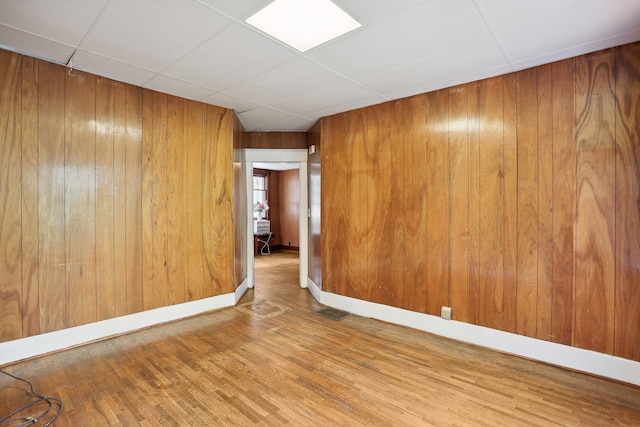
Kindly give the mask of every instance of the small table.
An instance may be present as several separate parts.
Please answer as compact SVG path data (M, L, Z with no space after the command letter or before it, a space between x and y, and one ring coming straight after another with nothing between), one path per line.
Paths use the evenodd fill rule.
M260 254L265 255L270 254L270 250L269 243L273 237L274 232L267 232L269 233L256 234L257 241L260 246L261 243L260 250Z

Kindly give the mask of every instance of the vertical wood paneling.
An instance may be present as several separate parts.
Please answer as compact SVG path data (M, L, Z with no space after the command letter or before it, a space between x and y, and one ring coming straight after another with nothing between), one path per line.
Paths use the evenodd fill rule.
M115 212L114 199L114 159L115 111L114 84L112 80L99 77L96 82L96 122L98 126L96 134L96 246L97 321L115 317L116 313L115 270L115 227L114 216Z
M575 59L571 59L552 64L553 152L553 252L552 256L553 266L553 289L552 298L553 302L552 331L551 341L569 345L573 343L574 317L574 230L575 208L575 143L574 122L575 112L574 93Z
M346 266L345 262L347 255L347 200L346 193L348 177L347 172L349 165L345 160L347 156L346 144L343 143L345 134L347 130L347 113L337 115L328 120L322 122L321 141L322 148L321 157L321 186L322 190L321 219L322 228L321 237L323 264L322 272L323 280L327 291L344 295L346 291Z
M233 221L231 209L231 173L234 117L229 110L195 103L80 72L70 75L64 67L0 50L0 212L0 341L15 339L186 301L188 259L207 260L210 267L206 289L199 270L199 298L233 292ZM196 252L187 253L187 211L196 212ZM187 103L201 113L189 129L186 119ZM187 190L189 166L196 169L191 201ZM184 147L194 147L190 165Z
M389 223L379 224L367 217L366 225L377 235L390 229L390 305L437 314L433 295L449 295L454 318L506 331L618 355L636 360L640 357L640 298L638 270L640 222L640 159L638 146L640 42L531 69L384 104L389 108L389 139L383 137L385 124L374 107L323 119L322 139L337 149L365 137L368 155L364 162L337 150L328 149L323 156L323 170L331 174L325 163L338 164L350 178L363 169L386 171L376 154L390 144L391 206ZM366 251L356 250L365 233L354 233L350 227L356 220L352 213L364 205L377 205L383 180L371 174L366 191L351 183L347 191L365 191L369 195L357 203L344 195L346 185L323 179L323 206L330 205L333 216L343 213L349 218L347 236L333 236L331 219L323 224L323 267L326 289L332 289L336 271L348 264L367 266L360 276L352 271L351 280L359 284L358 292L335 292L372 300L384 263L370 245ZM342 126L337 133L324 132L340 128L337 121L360 114L368 115L367 126ZM328 255L334 250L352 252L350 257ZM449 279L439 280L441 271ZM448 204L445 215L439 210Z
M404 129L402 125L403 111L403 101L395 101L390 103L389 143L390 151L390 187L391 203L390 208L391 222L389 226L392 234L389 241L390 251L389 303L393 303L403 308L409 308L405 305L404 292L404 267L407 254L405 248L406 235L402 212L404 212L404 178L402 173L404 162L403 157Z
M457 321L470 322L469 279L470 245L469 219L470 211L470 179L470 160L468 122L468 96L469 88L466 84L449 90L449 100L448 107L450 120L448 121L449 151L449 184L450 202L449 209L450 221L449 225L450 241L450 305L457 308L452 314Z
M536 334L538 251L538 141L537 126L538 122L537 111L537 69L534 68L518 73L518 106L517 110L518 120L518 193L517 286L517 334L534 337Z
M234 289L230 287L232 263L231 254L227 249L232 246L232 236L231 231L225 224L225 218L231 217L231 171L230 167L232 155L231 144L215 144L214 141L225 141L232 132L231 121L227 119L227 111L219 107L207 106L207 131L204 143L204 153L203 158L206 162L203 166L204 175L203 186L203 196L205 211L206 227L203 235L205 249L204 253L208 271L205 275L208 279L210 288L208 295L215 295L230 292Z
M518 226L517 221L517 156L517 79L515 74L508 74L503 77L503 88L504 92L503 111L504 124L503 137L504 185L504 221L503 278L503 330L515 333L517 321L517 233Z
M9 340L20 338L23 334L22 316L23 312L22 304L21 225L21 127L20 123L21 95L20 87L21 59L19 55L2 51L0 61L6 64L0 72L0 242L4 242L0 248L0 299L4 313L0 319L0 340Z
M39 294L39 270L38 266L39 248L38 209L38 62L35 58L22 57L21 90L21 131L22 153L22 219L22 246L21 250L22 260L22 318L23 336L37 335L40 331Z
M113 152L114 182L114 255L115 269L114 273L115 299L115 316L121 316L128 313L127 308L127 249L126 238L127 234L126 221L126 204L127 196L126 173L126 146L127 124L127 90L125 84L118 82L114 82L114 129Z
M479 284L479 325L498 329L502 328L503 300L504 191L503 128L503 77L497 77L480 82L479 93L479 115L480 121L479 148L480 164L479 169L480 203L480 268L482 272Z
M65 120L65 69L46 62L39 62L38 127L38 201L39 235L40 247L39 251L40 303L40 333L61 329L67 326L65 223L65 170L60 166L65 164L64 126Z
M537 281L538 279L536 337L541 339L550 340L551 334L553 268L552 264L553 242L553 178L552 99L551 66L547 65L538 68L537 79L538 159L538 242Z
M448 306L450 302L449 293L449 181L448 100L448 91L438 91L427 95L426 100L427 109L426 114L426 195L426 225L427 229L426 238L427 261L426 276L426 313L438 315L443 305Z
M616 92L617 98L616 121L616 238L615 335L614 354L640 362L640 175L640 44L631 45L621 47L616 50Z
M78 72L73 77L68 74L66 79L65 140L65 226L67 274L68 326L77 326L97 320L96 248L96 207L95 120L95 96L96 76Z
M204 273L202 240L203 220L202 216L203 210L203 201L201 196L202 186L202 151L204 136L202 132L204 128L206 107L200 104L189 102L188 109L188 139L193 142L187 147L187 164L188 178L187 187L188 191L187 214L187 236L188 278L188 300L200 299L204 297Z
M427 258L431 249L427 247L427 225L425 218L427 211L427 168L426 164L427 154L427 139L426 128L427 112L426 95L420 95L412 98L413 132L412 144L409 152L404 155L411 161L406 165L410 168L410 179L406 182L408 189L406 204L409 208L407 218L409 243L412 262L409 268L411 275L405 279L405 283L410 285L413 290L411 309L422 313L426 312L427 285L426 281L427 273Z
M167 250L167 130L168 121L167 102L168 95L153 91L152 100L152 177L153 187L151 196L152 214L152 232L153 294L148 296L152 298L154 308L168 305L168 293Z
M184 261L187 255L186 239L187 235L187 221L185 207L187 203L186 173L187 169L185 150L183 142L187 131L185 124L186 114L186 100L175 97L169 97L168 102L169 118L167 140L168 144L167 161L167 212L168 216L167 233L167 265L169 304L175 304L187 301L186 294L186 271Z
M351 165L348 176L346 192L347 201L348 223L347 234L348 240L346 263L347 281L347 295L356 298L365 298L365 284L368 261L366 254L366 245L368 229L366 222L368 206L367 199L367 174L364 117L364 110L356 110L348 114L347 153L347 158Z
M131 86L126 86L126 98L125 165L126 199L125 201L126 257L127 297L127 314L135 313L144 310L142 280L142 238L141 234L142 222L142 197L141 176L142 154L141 148L142 144L142 90Z
M141 230L142 246L142 281L143 302L145 310L155 308L154 299L155 280L154 247L154 136L154 92L144 89L142 95L142 124L143 130L141 144L141 198L141 216L142 226Z
M367 188L369 207L367 211L367 221L369 232L366 243L367 247L368 259L379 266L379 268L368 268L366 283L369 288L368 300L380 303L388 300L390 277L390 260L391 245L380 245L381 241L390 242L390 234L385 234L392 229L384 224L390 219L390 175L389 171L391 151L390 144L380 144L380 141L388 141L389 104L381 104L367 109L366 126L366 160L368 165Z
M605 52L577 58L576 69L576 144L577 148L576 241L575 255L576 293L576 319L575 346L610 353L614 350L613 322L615 266L614 258L615 244L615 106L613 74L615 54L610 50Z
M469 261L469 323L479 324L480 290L480 278L481 274L480 257L480 124L479 83L475 82L468 85L468 121L469 143L469 246L470 250Z

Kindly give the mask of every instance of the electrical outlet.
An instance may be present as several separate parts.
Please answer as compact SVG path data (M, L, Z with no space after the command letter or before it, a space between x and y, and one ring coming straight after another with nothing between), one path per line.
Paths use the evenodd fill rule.
M442 306L441 311L441 317L446 320L452 320L452 307Z

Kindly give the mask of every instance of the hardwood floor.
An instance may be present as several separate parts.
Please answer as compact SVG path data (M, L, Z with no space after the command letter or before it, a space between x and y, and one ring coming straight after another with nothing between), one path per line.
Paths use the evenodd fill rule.
M55 426L88 426L297 425L392 425L567 426L640 425L640 389L433 336L422 332L352 315L338 322L313 314L322 308L307 291L297 287L297 254L278 253L256 257L257 284L235 307L198 316L5 367L7 371L32 381L37 392L62 399L65 406ZM0 418L30 400L26 385L0 374Z

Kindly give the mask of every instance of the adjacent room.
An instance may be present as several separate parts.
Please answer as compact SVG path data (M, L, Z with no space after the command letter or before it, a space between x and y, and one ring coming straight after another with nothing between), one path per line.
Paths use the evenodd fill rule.
M640 425L640 3L636 0L249 0L25 0L0 2L0 426L29 425L151 426L162 425L558 425L565 426Z

